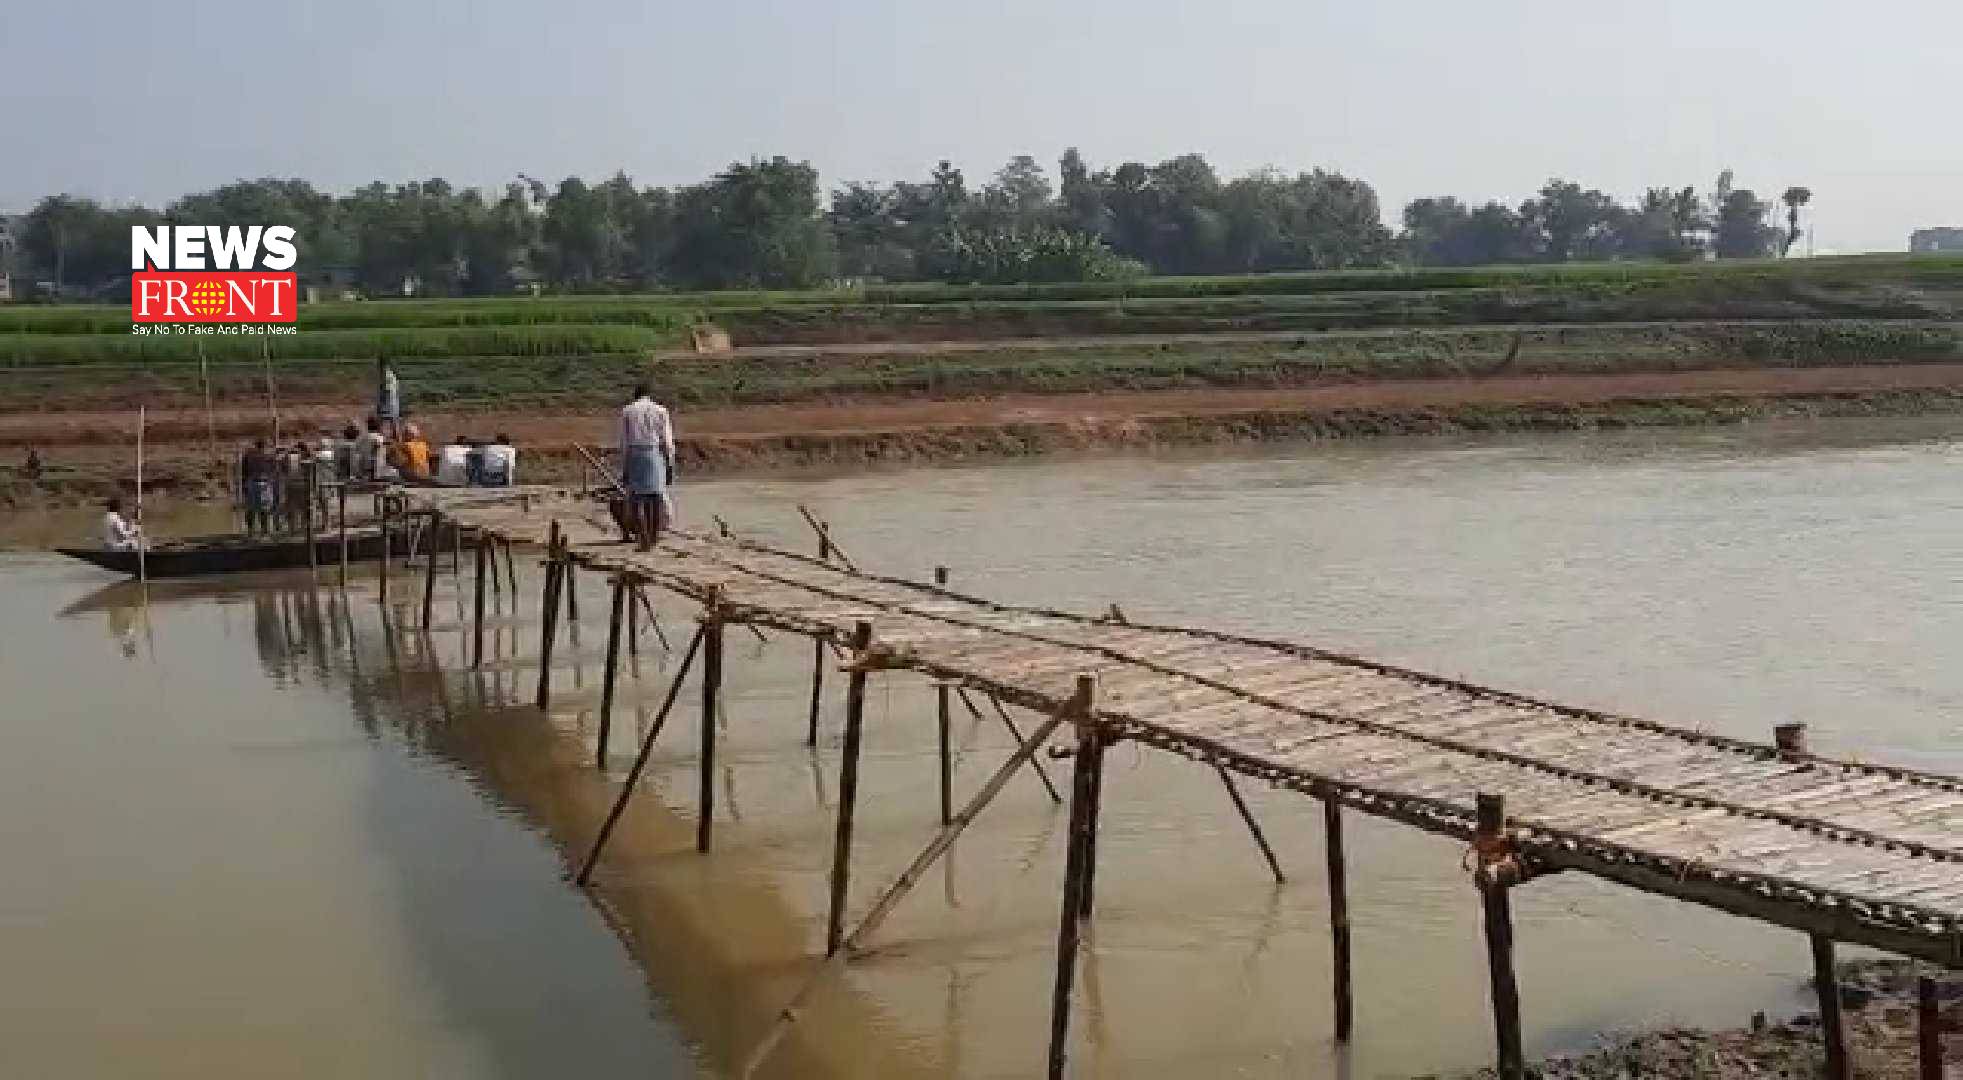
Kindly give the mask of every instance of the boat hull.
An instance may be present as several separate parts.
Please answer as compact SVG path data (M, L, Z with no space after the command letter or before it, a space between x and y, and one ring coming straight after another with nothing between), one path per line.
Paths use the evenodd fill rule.
M235 538L220 542L189 542L157 545L146 553L144 570L151 579L304 567L309 565L308 544L304 538L280 539L265 541ZM112 572L135 576L139 573L137 552L90 548L56 548L59 553ZM352 561L368 561L380 558L383 548L380 531L366 531L348 536L348 558ZM314 539L315 558L320 566L337 565L342 557L339 534L322 534Z

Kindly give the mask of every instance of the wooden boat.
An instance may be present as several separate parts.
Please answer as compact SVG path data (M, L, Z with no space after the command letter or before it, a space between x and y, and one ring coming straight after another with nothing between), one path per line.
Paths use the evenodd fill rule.
M145 553L149 578L164 578L309 566L308 541L302 537L266 538L224 535L187 538L154 544ZM62 547L56 552L105 569L135 577L138 573L137 552L89 548ZM348 556L352 562L379 559L383 551L382 535L378 528L349 529ZM313 541L317 562L322 567L338 565L341 557L340 537L337 532L317 534ZM397 533L397 544L405 542L401 533Z

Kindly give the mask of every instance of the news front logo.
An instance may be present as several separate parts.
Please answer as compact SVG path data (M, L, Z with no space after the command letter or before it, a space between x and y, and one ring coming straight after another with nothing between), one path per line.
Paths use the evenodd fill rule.
M131 315L134 324L290 324L296 322L297 290L295 231L291 226L243 226L177 225L152 227L132 226L132 268Z

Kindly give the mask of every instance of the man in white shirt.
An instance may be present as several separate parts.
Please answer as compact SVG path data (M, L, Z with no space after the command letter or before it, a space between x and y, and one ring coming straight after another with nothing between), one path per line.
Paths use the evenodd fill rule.
M464 435L459 434L439 450L435 480L439 485L460 487L469 485L469 462L470 448Z
M510 486L515 484L515 474L516 450L509 435L500 433L493 443L482 448L483 460L480 481L483 486Z
M623 483L628 492L627 521L638 538L642 552L651 550L658 538L666 490L673 476L675 453L672 424L667 410L653 400L650 388L642 384L635 387L633 400L621 410L620 444L622 459Z
M142 541L140 527L132 524L122 516L122 502L118 497L107 500L103 523L103 536L105 548L112 551L132 551L137 549Z

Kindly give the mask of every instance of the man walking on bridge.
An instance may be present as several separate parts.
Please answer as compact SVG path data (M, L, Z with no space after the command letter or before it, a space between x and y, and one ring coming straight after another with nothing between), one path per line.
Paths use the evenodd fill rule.
M675 455L672 427L668 410L653 400L650 388L645 383L635 386L633 400L621 410L620 444L622 457L623 483L628 493L626 520L642 551L650 551L658 538L666 489L673 476Z

